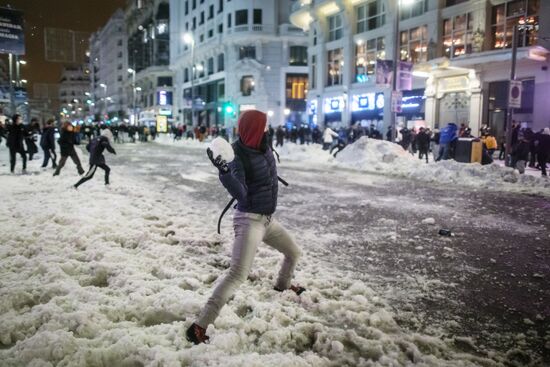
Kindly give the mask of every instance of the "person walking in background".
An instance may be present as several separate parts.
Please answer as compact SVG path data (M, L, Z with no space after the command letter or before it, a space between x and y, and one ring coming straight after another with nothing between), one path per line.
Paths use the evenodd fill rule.
M419 159L422 159L425 155L426 163L428 163L428 158L429 160L430 136L431 138L430 130L422 127L420 127L419 132L417 135L416 140L417 146L419 153Z
M493 155L497 148L497 142L495 137L487 130L486 129L484 137L483 135L482 137L482 141L485 146L490 157L493 158Z
M458 128L455 123L449 123L446 127L441 130L440 135L440 142L439 153L436 161L442 160L447 160L452 157L452 147L458 139L457 132Z
M99 137L94 138L91 142L88 143L86 147L89 152L89 164L90 166L88 172L73 186L76 188L93 177L97 168L103 169L105 173L105 185L110 185L109 181L110 167L106 163L103 153L105 149L116 156L116 152L110 143L113 139L113 135L109 129L103 129Z
M430 148L433 156L433 160L436 161L439 153L439 152L440 133L439 129L435 128L432 136L430 140Z
M58 142L60 146L61 154L61 158L55 172L54 172L53 176L59 175L61 170L64 166L68 158L70 157L77 167L78 174L81 175L85 172L82 166L79 158L74 147L74 128L70 121L65 121L63 124L60 138L59 138Z
M22 173L25 174L27 165L27 157L25 151L24 142L26 131L25 133L25 128L22 123L21 115L15 114L12 119L12 123L8 128L7 145L9 149L10 155L10 169L11 173L14 173L16 162L16 155L19 154L21 155L23 166Z
M280 146L283 147L284 141L284 136L285 134L283 129L281 125L280 124L277 128L276 133L276 147Z
M529 155L529 150L530 146L529 141L527 137L522 137L518 143L514 147L512 151L512 156L514 164L513 167L517 169L521 175L525 172L526 163L527 163Z
M52 168L56 168L57 164L56 162L57 158L55 150L55 130L53 126L54 122L55 121L52 119L47 120L42 133L40 141L40 145L44 153L44 158L42 168L46 168L51 157L52 163Z
M26 151L28 155L28 159L30 162L33 158L34 154L38 153L38 149L36 143L37 139L37 135L40 129L37 119L32 119L30 125L25 128L25 139Z
M335 136L337 138L338 138L338 134L329 127L327 126L324 131L323 136L323 150L328 150L331 146L333 144Z
M542 176L547 176L546 165L550 158L550 128L546 127L541 134L538 139L537 152L537 157L538 163L542 172Z

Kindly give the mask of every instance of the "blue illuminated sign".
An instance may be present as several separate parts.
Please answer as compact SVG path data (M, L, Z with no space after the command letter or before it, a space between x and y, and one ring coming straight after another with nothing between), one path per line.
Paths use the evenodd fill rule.
M335 97L331 98L325 98L324 103L324 108L323 106L324 113L331 113L340 112L343 110L344 106L344 101L343 97Z

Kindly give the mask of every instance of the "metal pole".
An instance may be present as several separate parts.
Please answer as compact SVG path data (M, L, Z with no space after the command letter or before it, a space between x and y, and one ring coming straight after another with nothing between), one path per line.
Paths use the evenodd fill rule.
M393 72L392 81L392 91L391 102L393 102L394 94L397 90L397 70L399 54L399 27L400 5L400 0L395 0L395 10L394 33ZM391 141L395 143L396 135L396 130L397 112L391 112ZM395 103L391 103L392 105Z
M9 85L10 101L10 105L11 113L13 116L16 112L16 109L14 97L13 80L13 55L11 52L9 55Z
M191 105L192 121L192 125L193 129L196 126L195 121L195 103L194 98L195 100L194 92L194 88L195 72L196 74L195 67L195 50L194 52L195 45L195 41L193 37L193 40L191 44L192 60L191 91L191 100L192 104Z
M132 74L133 94L133 104L134 120L137 126L138 123L138 120L136 106L136 71L135 68Z
M20 67L19 56L17 55L15 55L16 74L16 87L20 87L21 85L20 71Z
M513 109L509 105L509 100L508 102L508 107L506 123L506 134L505 157L505 162L506 166L510 166L512 161L507 158L511 155L512 149L512 129ZM512 41L513 43L512 48L512 52L511 73L510 80L513 81L516 79L516 70L517 50L518 26L514 24Z

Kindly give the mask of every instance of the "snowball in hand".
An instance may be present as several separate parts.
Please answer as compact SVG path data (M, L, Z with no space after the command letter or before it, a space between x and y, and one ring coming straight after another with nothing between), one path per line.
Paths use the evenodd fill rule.
M234 160L234 153L233 148L224 138L218 137L211 142L210 147L213 153L213 157L215 158L221 154L222 159L228 163Z

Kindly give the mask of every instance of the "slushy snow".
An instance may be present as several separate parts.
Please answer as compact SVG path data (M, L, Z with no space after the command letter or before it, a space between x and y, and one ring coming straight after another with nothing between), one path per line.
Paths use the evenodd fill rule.
M457 339L435 332L429 335L409 331L397 324L391 304L369 286L367 274L362 278L315 257L315 245L305 249L296 274L296 282L309 290L299 297L290 292L278 293L272 289L281 258L279 253L263 245L258 248L251 274L222 312L216 323L208 328L211 344L194 346L185 340L184 331L194 321L215 285L229 265L233 235L229 219L224 222L223 236L216 235L214 226L219 210L218 206L197 201L194 190L174 190L163 187L161 180L153 182L142 179L134 171L148 168L114 166L111 187L105 188L98 176L76 191L69 187L78 180L73 165L68 163L60 177L52 178L50 171L40 172L39 162L32 161L29 166L30 176L0 175L2 202L0 210L0 360L3 366L345 366L502 366L507 356L491 351L468 353L456 348ZM198 184L209 178L217 180L210 165L202 161L191 167L174 168L176 176ZM390 149L384 152L369 140L362 140L360 146L366 161L369 149L394 157L392 162L382 164L395 166L408 158ZM331 162L326 153L314 147L293 146L290 156L297 157L302 149L315 153L310 162L320 159ZM344 151L336 163L352 166L350 154ZM1 150L0 159L5 160L6 152ZM190 143L197 148L205 148L199 143Z

